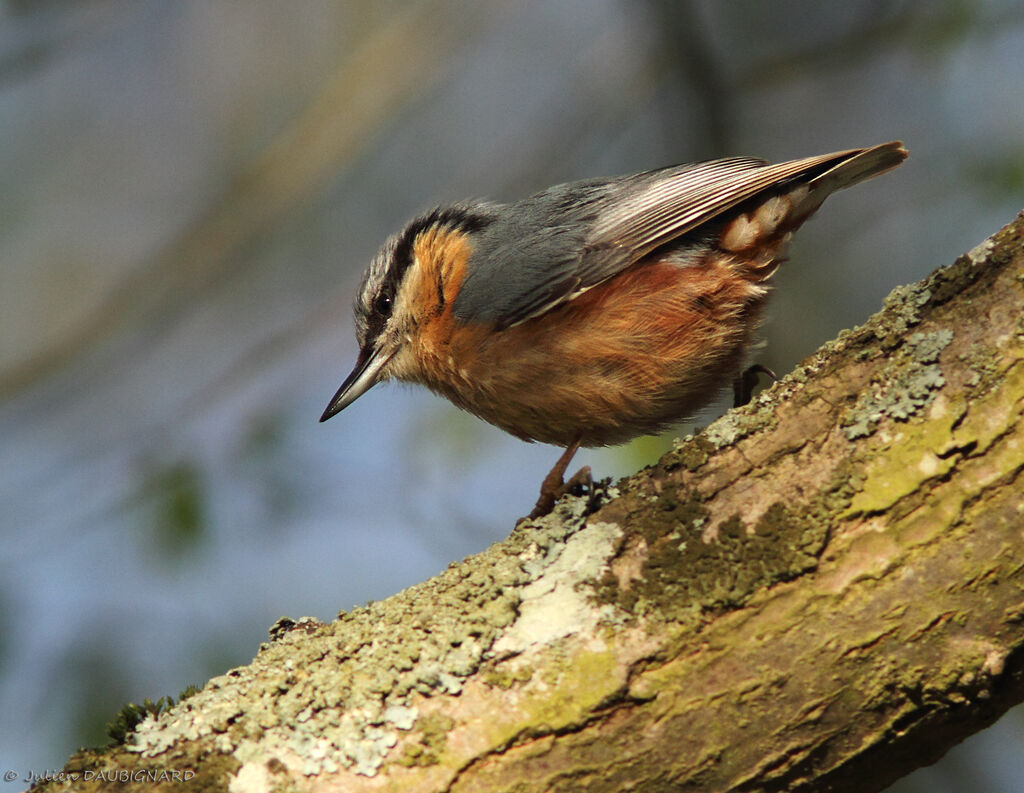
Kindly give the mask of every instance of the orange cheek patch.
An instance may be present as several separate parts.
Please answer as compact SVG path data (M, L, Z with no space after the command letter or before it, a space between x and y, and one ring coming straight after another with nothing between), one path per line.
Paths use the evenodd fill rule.
M465 233L451 230L434 228L422 233L417 238L413 246L414 255L419 263L419 282L414 294L426 303L425 308L435 308L430 313L436 314L450 305L458 294L466 274L468 261L473 249Z
M468 263L473 248L466 234L448 229L434 228L420 234L413 244L413 252L418 264L415 282L410 283L411 309L420 329L416 339L420 365L429 370L434 359L448 357L451 353L452 334L457 325L450 310L465 277Z

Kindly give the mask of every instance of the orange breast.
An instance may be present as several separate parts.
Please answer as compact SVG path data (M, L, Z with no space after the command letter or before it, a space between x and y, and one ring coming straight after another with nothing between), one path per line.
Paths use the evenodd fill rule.
M681 265L668 259L649 259L634 266L563 305L519 325L496 332L481 324L462 324L451 316L452 283L460 284L470 252L464 247L449 251L457 255L423 268L422 278L437 278L440 267L448 267L448 277L435 283L425 319L412 341L419 370L399 375L426 385L461 407L523 439L566 445L580 437L584 446L613 444L656 431L698 410L735 376L757 322L766 287L752 281L744 263L734 255L710 250L700 262Z

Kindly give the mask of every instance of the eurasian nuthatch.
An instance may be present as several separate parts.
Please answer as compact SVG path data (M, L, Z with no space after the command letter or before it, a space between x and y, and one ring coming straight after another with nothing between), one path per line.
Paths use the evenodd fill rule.
M520 438L565 446L566 451L546 479L533 516L549 511L562 491L562 475L578 447L615 444L658 431L702 408L739 373L769 289L767 281L782 261L789 237L831 193L898 166L908 154L899 141L855 149L771 165L759 159L731 158L676 166L612 179L593 179L554 186L513 204L472 201L439 207L412 220L401 233L389 239L367 269L355 303L358 361L323 413L322 421L336 414L378 382L394 378L422 384L466 410Z

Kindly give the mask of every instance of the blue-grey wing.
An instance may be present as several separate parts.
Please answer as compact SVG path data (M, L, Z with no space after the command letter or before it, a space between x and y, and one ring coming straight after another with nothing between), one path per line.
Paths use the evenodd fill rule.
M503 209L502 219L483 232L472 255L472 265L453 308L459 319L491 322L498 329L516 325L568 301L740 203L779 184L793 180L818 180L830 192L898 164L906 154L896 142L865 150L855 149L771 165L759 159L731 158L688 164L605 181L594 180L557 186Z

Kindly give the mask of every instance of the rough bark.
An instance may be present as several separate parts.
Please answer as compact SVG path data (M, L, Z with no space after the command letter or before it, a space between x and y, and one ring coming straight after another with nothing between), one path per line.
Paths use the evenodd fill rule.
M161 769L195 772L183 789L380 791L877 791L987 725L1024 695L1024 249L1024 215L979 247L915 286L897 289L865 326L843 333L747 407L732 411L695 438L684 439L656 465L589 497L567 498L549 518L518 526L507 541L454 565L432 580L323 624L311 619L280 623L251 665L230 671L161 717L144 721L124 746L78 754L68 764L67 788L90 791L127 777L124 789L149 789Z

